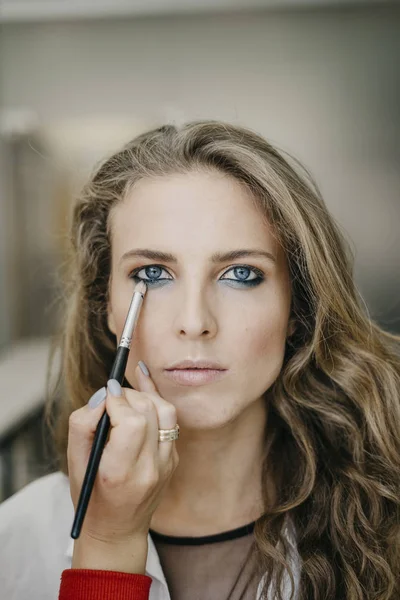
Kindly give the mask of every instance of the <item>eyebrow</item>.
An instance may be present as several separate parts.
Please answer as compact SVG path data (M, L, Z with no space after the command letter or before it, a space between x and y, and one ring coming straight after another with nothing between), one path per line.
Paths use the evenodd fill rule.
M256 249L237 249L225 252L216 252L211 255L211 262L215 264L226 262L250 256L266 258L275 263L276 263L276 257L271 253L267 251ZM126 259L134 257L145 258L162 262L175 263L175 265L178 261L177 257L170 253L149 249L132 249L123 254L119 262L121 263Z

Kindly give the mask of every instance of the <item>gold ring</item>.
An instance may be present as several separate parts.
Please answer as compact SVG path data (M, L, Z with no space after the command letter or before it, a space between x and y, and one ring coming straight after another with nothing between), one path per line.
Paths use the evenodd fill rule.
M178 439L179 437L179 425L177 424L174 428L170 429L159 429L158 441L160 442L167 441L173 441Z

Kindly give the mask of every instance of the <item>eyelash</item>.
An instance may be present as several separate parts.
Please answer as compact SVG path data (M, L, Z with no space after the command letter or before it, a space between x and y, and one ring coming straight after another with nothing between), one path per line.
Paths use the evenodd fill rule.
M258 286L265 278L263 272L255 267L251 267L250 265L239 264L229 268L223 275L236 268L244 268L249 270L257 276L254 279L243 281L236 279L222 279L222 281L229 281L237 284L240 286L249 288ZM135 269L129 274L129 278L133 279L136 281L144 281L148 287L157 287L161 282L172 281L172 279L161 278L152 280L139 277L137 275L140 271L147 268L156 267L162 270L167 270L163 266L156 264L151 264L144 267L139 267Z

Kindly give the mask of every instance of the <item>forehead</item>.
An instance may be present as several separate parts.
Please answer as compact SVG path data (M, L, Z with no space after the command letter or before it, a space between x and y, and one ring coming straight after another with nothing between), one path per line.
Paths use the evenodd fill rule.
M183 254L209 251L210 254L216 250L258 246L277 254L279 249L271 227L249 191L233 178L218 172L193 172L186 174L179 174L141 180L132 188L123 201L113 208L110 219L113 253L120 256L134 245L141 247L145 245L160 249Z

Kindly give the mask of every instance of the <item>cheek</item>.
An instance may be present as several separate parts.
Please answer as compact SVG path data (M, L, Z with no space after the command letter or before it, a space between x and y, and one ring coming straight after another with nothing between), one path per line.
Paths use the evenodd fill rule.
M237 340L236 347L240 354L239 361L245 364L244 370L247 374L252 373L254 377L265 382L268 386L277 377L281 369L284 357L287 332L287 316L278 311L272 311L261 315L246 324Z
M168 333L168 324L172 321L160 310L153 310L149 303L145 304L146 299L144 300L134 333L128 360L127 373L132 374L139 360L148 361L148 359L152 360L156 366L160 361L160 357L165 357L165 348L161 348L161 342L169 339L170 333ZM124 319L119 321L120 333L124 325Z
M255 328L254 326L246 328L244 334L241 338L240 343L241 353L245 352L247 358L246 362L252 362L259 359L263 360L268 359L272 359L276 356L282 354L284 350L286 337L286 331L285 327L281 327L269 321L265 323L259 323ZM245 339L247 343L243 343Z
M150 291L148 291L144 298L133 336L132 347L139 346L146 340L157 340L155 333L160 332L160 328L167 323L164 315L165 311L162 311L163 303L160 310L160 302L154 302ZM120 289L113 290L112 313L115 324L118 339L120 339L125 323L133 293L134 286L125 286L125 290L121 284Z

